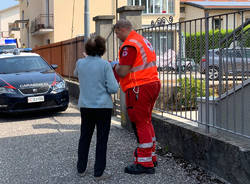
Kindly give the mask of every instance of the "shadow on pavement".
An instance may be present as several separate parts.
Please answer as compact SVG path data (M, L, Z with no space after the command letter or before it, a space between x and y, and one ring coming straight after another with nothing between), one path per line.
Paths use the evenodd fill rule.
M9 122L21 121L30 120L38 119L42 118L46 118L61 117L80 117L80 113L75 113L64 111L66 112L56 112L46 111L42 111L40 112L23 113L13 114L5 113L1 114L0 112L0 123Z
M31 126L35 129L56 129L71 130L80 130L80 125L76 125L60 124L35 124L37 125L33 125Z

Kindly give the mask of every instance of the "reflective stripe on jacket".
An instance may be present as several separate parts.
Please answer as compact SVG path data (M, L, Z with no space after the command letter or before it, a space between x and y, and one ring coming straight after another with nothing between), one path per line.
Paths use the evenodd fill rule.
M137 54L135 61L131 69L131 72L127 74L124 78L120 78L120 85L124 93L127 89L131 88L145 84L157 81L159 81L156 63L156 55L150 42L145 38L136 32L135 31L131 31L129 35L121 47L119 53L119 58L121 55L124 47L128 46L132 46L136 48Z

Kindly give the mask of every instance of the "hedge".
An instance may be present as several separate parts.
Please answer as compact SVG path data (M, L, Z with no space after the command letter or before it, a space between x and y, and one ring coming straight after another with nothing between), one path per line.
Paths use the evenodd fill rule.
M239 40L242 47L250 47L250 25L247 26L242 29L244 30L233 34L233 30L229 29L230 30L210 30L209 33L208 38L209 42L208 45L208 49L213 49L220 48L229 47L232 42L236 39ZM193 58L196 63L199 63L201 59L205 54L205 32L199 33L201 32L194 34L185 34L185 47L186 57L189 58ZM230 34L232 34L228 40L220 45L220 41Z

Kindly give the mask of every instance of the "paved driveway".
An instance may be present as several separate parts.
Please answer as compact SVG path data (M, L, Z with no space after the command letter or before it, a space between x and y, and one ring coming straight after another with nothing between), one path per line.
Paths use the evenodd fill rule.
M89 158L88 174L82 178L78 177L76 173L77 148L79 135L80 123L79 111L71 104L67 111L62 113L58 113L28 114L23 117L17 116L0 116L0 184L42 184L47 183L51 184L96 183L93 176L93 171L95 147L95 135L93 138ZM125 174L123 171L124 167L132 161L132 153L136 143L134 135L121 128L118 121L113 121L109 141L108 153L107 170L113 174L112 178L108 180L99 182L100 183L122 183L126 184L131 183L137 184L142 183L192 184L204 183L221 183L215 178L205 174L194 168L190 170L190 165L177 160L168 155L159 157L159 164L156 175L146 175L136 176Z

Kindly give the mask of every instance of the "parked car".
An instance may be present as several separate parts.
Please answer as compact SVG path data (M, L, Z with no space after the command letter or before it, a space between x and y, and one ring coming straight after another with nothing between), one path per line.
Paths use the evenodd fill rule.
M168 52L164 52L166 53L159 55L161 56L157 56L157 61L156 61L158 69L158 71L182 71L180 72L193 71L198 70L199 67L197 65L194 61L193 59L185 58L180 58L182 59L177 58L175 51L174 51L170 49L169 48Z
M158 68L158 71L162 71L164 70L166 71L175 70L176 64L175 65L176 58L176 54L174 50L169 49L169 50L162 54L156 56L156 61L157 59L156 63Z
M51 109L57 111L63 111L67 109L69 101L69 96L68 91L66 87L64 79L58 74L54 70L59 66L55 65L49 65L42 57L37 54L33 53L24 53L17 49L15 49L13 53L0 54L0 112L18 112L31 111Z
M199 71L199 67L194 61L194 59L184 58L182 58L180 63L180 59L177 59L177 68L176 66L177 71L180 71L184 72L189 71Z
M213 49L209 50L208 55L209 61L208 65L209 79L212 80L218 80L220 75L222 76L227 75L241 75L244 70L244 73L249 73L250 71L250 48L244 48L236 47L238 48L233 48ZM205 56L203 56L201 62L201 72L205 74L206 68L206 63L207 61Z

